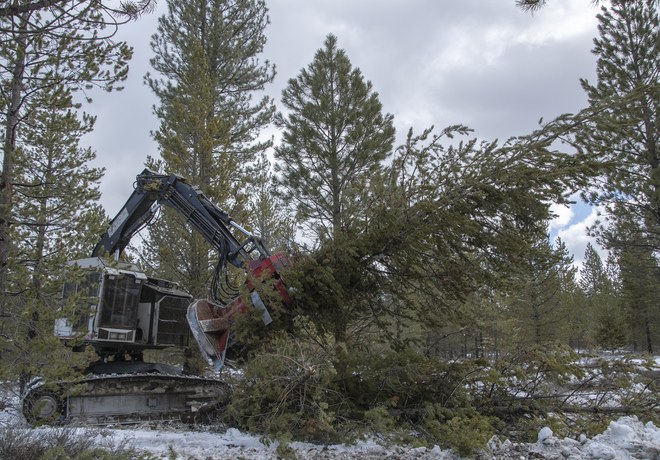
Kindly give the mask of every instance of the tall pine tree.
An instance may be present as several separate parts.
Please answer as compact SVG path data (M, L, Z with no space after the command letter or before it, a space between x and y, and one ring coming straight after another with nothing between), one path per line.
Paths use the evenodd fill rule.
M198 0L187 2L167 0L168 13L160 18L157 33L152 37L151 46L154 53L151 64L158 76L147 75L145 81L160 100L155 112L160 121L160 127L154 136L159 145L162 160L150 159L148 165L153 168L181 174L200 188L206 195L240 221L247 202L244 189L250 177L250 169L270 143L257 139L261 131L271 120L275 106L270 98L253 99L274 77L274 68L268 61L260 62L259 58L266 41L264 30L268 23L267 9L263 0ZM213 261L208 244L185 224L185 217L176 215L165 209L161 219L153 226L145 246L145 258L163 275L180 282L196 296L204 296L208 289L213 270Z
M43 13L37 10L18 13L9 18L0 18L0 26L4 31L0 44L0 77L3 90L0 99L0 116L3 147L3 162L0 180L0 293L0 315L10 294L7 290L11 282L12 260L16 255L15 243L10 239L13 213L15 172L17 152L25 142L25 136L22 132L39 104L38 99L49 93L59 96L57 109L62 110L73 107L71 91L85 91L85 97L89 98L88 91L96 86L110 91L126 77L131 50L125 43L111 40L112 31L103 30L107 23L103 5L96 2L75 2L69 7Z
M585 122L577 124L575 141L578 148L598 154L608 166L598 187L592 187L586 197L593 204L602 205L605 219L592 229L604 246L617 254L628 308L641 308L633 317L649 325L645 349L652 346L653 326L645 313L654 301L648 297L650 280L657 276L655 260L660 249L660 153L657 148L660 137L660 64L657 57L660 53L660 19L657 0L614 0L607 6L603 6L598 17L599 36L595 39L593 52L597 57L597 82L593 84L583 79L582 85L588 95L590 107L579 116L588 115ZM604 338L612 335L607 332L608 326L603 326ZM638 278L630 276L631 270L637 272ZM640 342L633 333L633 340ZM641 291L631 292L636 287Z
M562 289L566 283L566 279L574 276L573 270L570 265L573 259L568 254L564 244L560 241L557 248L552 248L548 241L540 241L538 245L538 250L529 258L527 271L522 274L520 287L514 295L510 304L510 311L516 319L520 330L519 343L523 345L541 345L554 341L558 341L562 338L563 328L567 321L567 313L562 304Z
M383 113L382 105L370 82L366 81L359 69L353 67L345 52L337 47L337 37L329 35L309 66L301 70L296 78L290 79L282 94L282 102L288 112L277 116L277 124L284 130L282 143L276 148L276 170L279 174L279 183L284 199L295 207L298 221L305 225L313 239L336 240L344 233L360 232L364 225L365 210L369 205L370 184L382 170L384 160L391 153L395 134L392 115Z
M307 298L309 311L314 310L319 327L326 328L338 343L347 340L348 326L369 311L367 305L373 302L375 293L367 278L360 278L356 257L360 236L364 237L368 226L368 211L374 187L383 171L383 161L391 152L395 133L391 115L382 113L382 105L370 82L366 81L359 69L353 67L345 52L337 47L337 38L330 34L307 68L302 69L296 78L290 79L282 94L282 101L288 112L277 116L277 125L284 130L281 144L275 148L277 183L282 199L295 209L297 222L302 224L312 242L323 244L319 257L325 260L319 267L316 260L309 260L309 265L301 264L301 269L311 275L311 279L323 278L318 289L326 294L317 299ZM317 289L309 286L308 291Z
M592 203L606 205L606 223L627 218L624 214L629 214L645 228L649 239L656 249L660 249L660 153L658 144L660 137L660 60L660 25L657 0L614 0L609 7L603 7L599 16L599 37L595 38L593 52L597 57L597 82L593 84L583 79L582 85L588 95L592 116L587 123L581 124L576 139L577 145L581 148L600 155L601 159L613 165L604 176L600 188L592 188L587 197ZM621 244L608 230L608 224L594 228L606 247Z
M88 166L96 155L91 149L80 147L81 137L92 130L94 119L86 115L79 117L73 109L70 92L60 86L51 89L32 101L33 106L22 135L22 148L17 151L14 190L15 199L12 238L16 243L16 262L11 287L14 292L14 314L10 316L14 335L4 351L13 358L10 372L22 376L21 382L33 374L57 378L71 370L70 358L63 358L67 353L52 333L56 316L61 313L61 295L67 261L88 256L102 230L105 215L98 201L100 196L99 182L104 170ZM83 355L74 359L84 359Z
M113 31L103 29L108 23L107 10L98 2L67 2L66 6L50 4L43 12L39 9L18 11L0 20L0 77L1 81L0 114L3 155L2 175L0 179L0 331L2 338L2 357L13 359L9 371L14 379L17 371L25 380L35 370L45 374L64 362L55 358L60 351L52 333L53 317L58 306L64 259L87 254L91 247L89 238L95 238L103 213L94 202L98 197L98 181L103 171L87 167L85 163L93 158L93 152L79 146L80 137L91 129L92 120L86 116L78 117L79 104L73 103L76 90L89 101L90 90L96 86L111 91L126 77L131 50L125 43L112 41Z
M660 265L656 249L651 243L644 230L633 217L627 220L618 219L611 232L617 239L626 243L615 247L613 251L617 259L620 279L620 295L628 331L628 336L633 349L637 351L646 351L650 353L657 349L660 338L660 311L658 307L660 271Z
M584 262L581 270L579 285L583 292L585 297L584 311L580 314L584 316L584 321L579 323L582 327L576 328L578 333L585 338L592 337L598 345L607 349L613 349L625 345L627 338L627 330L626 323L619 300L616 295L614 282L609 277L601 258L591 244L588 244L585 251Z

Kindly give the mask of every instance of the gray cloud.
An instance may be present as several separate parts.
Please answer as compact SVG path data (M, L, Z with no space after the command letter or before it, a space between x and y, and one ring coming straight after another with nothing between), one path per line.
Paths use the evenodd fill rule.
M400 140L410 126L419 131L432 124L440 127L456 123L464 123L475 129L477 135L486 139L505 138L533 131L539 118L549 119L561 113L578 110L587 103L577 80L581 77L593 79L595 63L590 51L592 38L596 35L595 12L587 1L557 0L533 16L519 11L512 0L359 0L270 0L268 4L271 22L267 31L268 41L263 57L276 64L278 73L274 84L265 91L279 104L280 94L287 81L310 63L329 32L338 36L340 48L345 49L354 66L360 69L379 94L386 111L394 115ZM86 110L98 116L96 131L85 139L98 153L97 164L108 168L102 184L103 204L111 216L118 211L130 193L135 176L143 167L147 155L157 155L157 147L149 133L159 125L151 110L157 101L143 82L151 53L149 39L156 29L157 17L165 12L165 0L160 0L157 12L121 29L117 39L127 41L136 49L129 78L122 93L94 95L95 103Z

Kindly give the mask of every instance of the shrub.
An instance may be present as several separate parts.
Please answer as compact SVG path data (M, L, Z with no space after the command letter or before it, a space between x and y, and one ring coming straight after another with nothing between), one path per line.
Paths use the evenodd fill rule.
M291 436L297 439L324 441L336 439L336 433L334 429L335 415L332 408L337 401L337 392L333 390L334 368L323 349L312 344L299 342L285 334L274 339L268 348L251 359L246 369L244 379L239 383L228 411L231 423L241 428L275 438L283 438Z
M0 458L18 460L97 460L150 460L155 458L150 455L138 453L124 443L116 445L112 439L107 438L99 444L98 435L103 435L102 430L80 430L65 428L34 430L26 430L10 427L2 427L0 431Z
M475 411L471 411L467 414L454 416L445 421L443 415L439 415L430 410L425 419L424 426L430 435L432 441L444 445L451 447L463 456L469 456L479 449L483 448L496 431L494 424L496 420L492 418L481 415Z

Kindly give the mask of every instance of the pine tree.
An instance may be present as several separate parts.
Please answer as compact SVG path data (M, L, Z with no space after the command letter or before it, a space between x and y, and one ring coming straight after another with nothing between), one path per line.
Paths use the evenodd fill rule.
M614 0L609 7L603 6L599 15L599 37L595 38L593 52L597 57L597 81L594 85L583 79L582 84L589 98L591 115L586 123L581 124L575 139L579 148L597 153L609 165L600 187L592 188L587 197L592 203L603 205L605 220L592 229L604 246L617 254L621 277L621 294L627 312L630 337L636 348L652 349L656 327L652 312L657 310L653 293L658 271L653 252L660 249L660 154L658 150L660 106L659 63L657 57L660 52L660 20L657 0ZM613 335L609 319L602 327L602 337L609 339ZM623 323L623 315L619 315L618 323Z
M595 38L593 52L597 57L597 81L595 85L583 79L582 84L589 98L590 119L581 124L575 140L579 148L598 154L609 167L599 187L594 187L587 197L591 203L605 205L607 210L605 223L593 229L608 248L618 243L612 240L616 237L608 231L610 221L616 221L621 213L632 214L644 226L655 247L660 248L660 154L658 150L660 106L660 86L658 80L660 65L657 57L660 53L660 23L657 0L614 0L609 7L603 7L599 16L599 37Z
M279 199L274 189L270 163L264 156L256 165L253 181L248 187L247 192L249 199L247 206L248 218L247 222L253 233L259 235L266 247L273 251L283 251L292 255L295 238L295 225L286 205Z
M323 243L315 258L300 264L299 269L305 274L304 289L311 295L306 300L308 311L316 320L317 326L328 331L338 343L346 340L350 324L369 316L369 303L376 311L375 288L364 275L356 256L364 250L360 237L364 237L368 224L368 212L374 186L383 172L383 161L391 152L394 138L393 117L382 113L382 105L370 82L366 81L359 69L353 67L345 52L337 47L337 37L329 35L311 63L289 82L282 95L282 101L289 113L277 115L276 123L284 130L282 142L275 150L278 193L295 210L296 220L308 231L307 236L314 244Z
M51 103L34 109L31 114L29 124L25 130L25 145L20 151L17 160L17 181L14 186L16 197L16 227L21 229L22 237L19 242L22 261L34 267L35 274L47 278L49 273L38 269L39 264L51 259L62 263L69 260L88 256L96 241L100 228L99 216L104 216L97 203L100 197L99 182L105 170L88 166L97 156L90 148L81 148L79 144L82 136L93 129L94 118L84 115L81 120L72 109L60 110ZM51 93L41 103L49 102L55 96Z
M16 2L9 0L0 1L0 18L9 18L28 14L41 13L47 15L51 15L58 21L65 19L69 21L74 20L83 20L83 22L91 22L85 15L85 10L89 5L88 0L50 0L46 1L40 0ZM122 1L118 6L111 2L97 2L96 7L100 6L107 16L103 21L106 25L117 25L121 22L136 18L145 13L151 12L155 7L157 0L140 0L136 1ZM44 27L38 32L42 32L48 28ZM4 31L1 27L0 31Z
M157 33L152 37L151 46L154 53L151 64L160 77L146 76L145 81L158 97L160 103L154 110L161 124L154 136L159 145L162 160L149 159L148 167L178 173L200 188L203 193L239 221L244 216L247 199L244 190L251 174L250 167L271 143L258 140L259 133L271 120L274 110L272 100L266 96L255 102L252 98L274 79L274 67L267 61L261 63L258 58L265 44L264 30L269 21L264 0L206 0L183 2L168 0L168 13L160 18ZM185 226L185 216L179 216L165 209L162 217L152 228L142 256L164 276L180 282L195 296L204 296L209 288L213 269L208 245L200 236Z
M511 304L511 311L517 320L520 331L519 343L523 345L539 345L554 341L559 341L562 336L562 327L566 324L567 312L562 303L562 291L567 283L567 278L572 278L573 274L571 267L572 259L569 255L564 244L560 240L556 248L552 248L547 241L541 241L535 255L528 260L528 270L524 273L520 287Z
M516 0L515 2L518 7L525 11L534 12L538 11L545 7L548 3L548 0ZM599 0L591 0L592 5L596 5L600 3Z
M36 374L60 377L72 368L54 358L67 353L51 332L57 313L61 308L61 293L67 261L88 256L102 230L105 215L98 203L100 197L99 184L104 169L89 167L96 154L90 149L80 147L81 137L92 130L94 119L84 114L80 119L72 108L71 94L62 85L51 89L35 100L23 133L23 147L17 152L16 168L13 240L17 242L17 266L12 288L15 293L14 335L5 350L13 357L12 372L20 374L23 382L27 377Z
M17 152L25 143L23 131L33 111L40 103L39 99L49 92L59 95L58 103L69 104L68 108L73 108L70 93L77 90L86 92L96 86L110 91L126 77L131 50L124 42L112 42L110 31L106 35L103 29L105 25L103 5L95 2L79 2L71 9L48 12L30 11L17 14L9 18L0 19L0 26L4 31L0 44L0 77L3 89L0 105L2 112L3 158L2 175L0 179L0 290L3 294L0 315L8 298L7 288L11 282L12 258L16 256L16 247L11 239L15 174ZM57 108L65 110L66 105Z
M311 64L294 79L290 79L282 95L282 103L289 111L287 115L278 114L277 125L284 130L282 143L276 148L275 155L280 188L284 199L296 208L297 220L305 225L313 239L338 240L342 233L360 232L364 225L365 210L368 206L371 181L381 173L384 159L391 153L394 137L393 116L382 112L382 105L370 82L366 81L359 69L353 67L345 52L337 47L337 37L328 35L322 48L317 51Z
M580 278L579 285L588 297L595 297L599 295L610 293L612 289L610 280L607 275L601 259L591 243L587 243L584 256L584 261L580 273Z
M91 129L91 118L78 119L76 113L80 106L72 101L74 92L79 91L89 100L89 90L96 86L111 91L125 78L132 50L124 43L111 41L111 32L104 33L106 13L100 3L80 2L63 9L56 6L43 12L35 10L17 13L9 18L0 19L0 29L4 32L0 44L0 77L3 90L0 100L3 142L3 166L0 184L0 310L1 356L13 360L8 370L12 379L19 371L23 382L35 369L44 374L70 371L71 359L64 366L59 358L65 353L51 333L61 287L62 262L65 257L89 253L89 236L98 234L98 224L104 216L99 207L91 202L98 198L97 183L101 170L87 169L84 163L93 158L93 153L78 146L80 136Z
M562 281L562 286L561 301L563 310L566 312L566 320L562 328L563 330L562 343L564 343L579 353L592 348L593 340L594 315L590 307L591 306L582 290L579 286L579 282L577 278L577 270L574 270L574 277L569 278Z
M625 345L626 341L626 322L621 308L620 301L616 294L613 282L609 277L600 257L593 247L589 242L585 251L584 262L580 272L581 276L579 285L585 295L584 314L586 323L579 323L585 327L580 327L577 332L584 338L592 336L597 344L607 349L613 349Z
M625 322L628 327L628 335L634 351L645 351L651 353L657 348L657 344L660 339L660 310L658 304L660 269L657 253L649 242L644 231L640 228L635 220L631 217L628 221L618 220L616 227L613 231L625 244L615 249L618 261L621 281L620 295L623 303L624 312L621 323Z

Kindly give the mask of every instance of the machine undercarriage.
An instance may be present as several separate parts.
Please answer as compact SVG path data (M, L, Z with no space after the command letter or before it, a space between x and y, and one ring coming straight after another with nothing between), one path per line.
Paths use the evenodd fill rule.
M72 422L76 424L95 425L126 423L132 423L148 420L170 420L190 422L206 422L213 419L214 415L228 403L231 392L229 385L219 380L192 376L146 373L148 374L135 374L95 375L68 382L47 383L39 381L32 383L23 399L23 413L27 421L32 424L49 423L61 424Z

